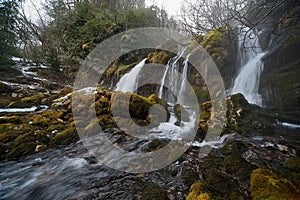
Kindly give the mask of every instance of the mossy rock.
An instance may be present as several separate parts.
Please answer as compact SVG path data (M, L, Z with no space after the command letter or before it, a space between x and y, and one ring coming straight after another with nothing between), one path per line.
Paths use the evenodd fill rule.
M244 195L239 189L239 185L232 180L229 176L215 169L210 169L204 174L205 178L204 184L203 186L204 190L208 192L214 200L215 199L236 199L240 200L245 199Z
M33 124L33 125L41 127L48 127L50 125L50 121L52 120L48 119L50 118L44 117L41 115L35 115L37 116L33 116L31 120L32 120Z
M181 176L181 178L184 184L188 187L190 187L195 181L199 179L199 174L193 170L188 168L183 168Z
M32 133L27 133L17 137L8 147L9 151L7 155L8 158L10 159L17 158L21 158L27 155L34 153L36 145L37 145L36 138L36 136Z
M25 108L39 105L41 104L41 100L49 96L45 94L36 94L38 95L34 95L29 97L25 97L17 101L11 103L6 107L11 108Z
M73 92L73 88L70 86L68 85L64 87L59 93L60 96L64 96L68 94Z
M161 140L157 139L153 139L148 145L149 150L151 151L155 151L160 149L166 146L166 143Z
M150 108L156 104L157 104L157 100L153 95L148 98L143 97L132 93L129 93L115 92L112 97L111 104L112 108L111 109L116 111L120 115L117 117L128 117L128 107L131 118L135 118L139 119L146 120L149 114ZM167 113L167 117L171 116L170 115L166 107L163 107L166 105L163 105L159 106L155 106L155 111L158 111L155 113ZM160 115L159 117L160 119L162 115ZM164 120L166 119L161 119Z
M243 158L237 155L228 155L230 156L226 156L224 160L224 171L229 174L233 176L241 181L245 182L245 181L249 180L250 176L250 175L252 172L256 167L253 165L249 163Z
M152 200L156 199L163 200L167 200L169 199L167 193L167 191L165 189L161 188L157 185L153 183L150 183L146 185L142 192L141 196L141 200Z
M208 193L204 192L203 187L203 183L200 181L198 181L194 183L190 188L189 193L186 199L187 200L211 200L210 195Z
M298 157L294 157L290 158L285 161L284 162L283 164L285 164L283 165L290 169L300 172L300 158Z
M176 117L178 121L182 121L186 122L189 121L189 115L188 113L183 106L179 104L175 104L174 107L174 112Z
M42 113L42 116L53 119L62 118L64 114L62 111L52 110L49 109L45 111Z
M55 136L53 137L51 142L54 144L59 145L67 145L78 141L79 139L79 137L75 128L76 127L69 127L68 129L64 130L64 131L59 133Z
M20 134L20 133L13 132L9 133L5 132L7 133L1 133L0 136L0 142L5 143L11 142L12 141L16 139Z
M6 143L11 142L15 139L21 135L25 133L31 132L33 130L31 126L26 124L15 124L7 123L5 124L0 124L0 142Z
M7 151L7 145L4 144L0 142L0 160L5 159L5 155Z
M59 131L62 130L66 129L68 127L64 124L52 124L48 126L47 131L50 132L54 131L55 130Z
M245 98L242 94L235 94L230 96L226 99L227 107L225 123L222 128L222 135L226 134L237 133L242 134L248 136L253 134L258 131L263 131L269 133L274 133L274 128L272 119L264 113L264 109L259 107L255 105L249 104ZM200 118L198 119L199 127L196 135L200 138L205 135L209 126L214 127L221 126L218 119L214 118L211 120L216 122L211 125L209 119L215 116L211 114L212 106L210 101L200 104Z
M278 200L295 200L300 198L300 193L299 188L296 187L292 182L285 178L284 178L268 169L258 168L253 171L251 175L250 183L250 187L251 195L253 200L259 199Z
M246 151L248 150L250 145L244 142L240 141L231 141L226 144L225 145L225 146L220 149L220 152L225 155L227 156L230 155L241 155Z
M169 59L174 56L174 53L165 51L161 51L160 50L153 52L148 55L147 60L149 63L153 63L162 64L166 65Z
M4 117L0 117L0 124L7 123L12 123L17 124L21 123L21 118L18 116L2 116Z

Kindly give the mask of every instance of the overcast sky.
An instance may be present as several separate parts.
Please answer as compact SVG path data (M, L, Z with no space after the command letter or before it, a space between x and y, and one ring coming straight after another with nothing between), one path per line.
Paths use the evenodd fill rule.
M169 14L174 16L175 18L176 16L180 10L183 0L146 0L146 5L150 5L154 4L161 8L164 8ZM30 17L34 20L38 19L37 18L36 15L37 15L34 7L31 2L33 2L39 10L40 8L41 10L41 2L45 1L43 0L26 0L24 4L25 11L26 15Z

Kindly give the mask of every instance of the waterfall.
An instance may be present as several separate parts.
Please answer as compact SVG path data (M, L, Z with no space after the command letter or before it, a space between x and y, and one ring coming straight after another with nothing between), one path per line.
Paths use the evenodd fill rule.
M137 81L139 73L144 66L147 58L144 59L134 67L131 70L131 71L122 76L120 80L119 81L116 86L115 91L130 92L134 92L137 88L136 89L137 83Z
M159 95L158 93L159 98L162 98L163 94L163 90L165 82L166 77L170 66L170 62L169 61L167 65L166 66L166 67L162 80L161 85L159 91Z
M182 104L184 104L184 94L186 87L187 82L188 70L188 64L189 58L191 54L190 52L186 58L186 60L184 62L184 66L182 74L181 83L180 92L179 90L178 96L179 102Z
M187 48L186 46L179 51L175 57L171 58L166 66L163 77L161 81L161 82L158 94L161 99L163 96L163 91L164 85L167 81L171 87L169 88L170 92L168 96L167 94L167 98L169 102L175 102L175 100L171 94L172 93L176 95L181 103L183 103L183 97L182 92L184 92L185 91L187 74L188 63L188 59L189 55L188 54L187 58L184 63L184 67L181 78L179 72L180 63L179 61L185 52ZM179 86L178 83L182 87L177 87Z
M247 27L242 29L239 35L239 40L238 47L239 51L238 56L241 68L236 78L235 78L233 86L230 91L230 94L242 93L248 101L250 103L262 106L262 96L258 93L260 77L263 70L264 65L263 64L262 59L266 52L263 52L261 47L257 35Z

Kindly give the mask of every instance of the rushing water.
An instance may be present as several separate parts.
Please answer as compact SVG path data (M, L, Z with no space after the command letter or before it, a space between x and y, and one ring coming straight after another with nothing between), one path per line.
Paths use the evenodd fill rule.
M139 73L144 66L146 61L146 58L145 58L132 69L131 70L131 71L122 76L120 80L119 81L116 86L115 91L130 92L134 92L137 88L136 89L137 81Z
M242 93L249 102L257 105L262 106L262 97L259 93L259 87L260 77L263 70L263 63L262 59L266 52L263 52L257 36L254 31L244 27L239 35L239 42L238 49L239 53L238 58L240 62L241 67L239 72L237 76L234 81L233 88L232 86L230 94Z
M17 161L0 162L0 199L5 199L32 200L36 199L41 200L57 200L74 198L79 199L139 199L142 191L145 186L150 183L158 184L162 188L169 189L169 194L171 198L184 199L183 193L186 189L181 182L176 176L180 171L180 164L173 164L166 169L146 174L129 174L111 169L98 163L95 158L91 157L80 142L68 147L55 150L48 150L29 157L22 161L16 162ZM181 191L181 195L176 194Z

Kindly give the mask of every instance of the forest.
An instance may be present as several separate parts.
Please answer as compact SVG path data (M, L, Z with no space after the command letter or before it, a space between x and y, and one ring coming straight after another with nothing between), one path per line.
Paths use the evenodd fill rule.
M39 200L68 199L80 199L199 200L238 199L295 200L300 199L300 49L300 0L182 0L177 6L178 13L171 13L169 8L162 6L169 1L139 0L5 0L0 0L0 173L0 199L35 199Z

